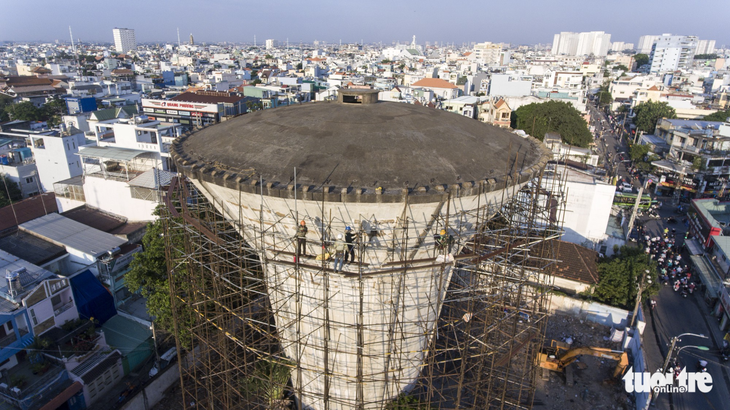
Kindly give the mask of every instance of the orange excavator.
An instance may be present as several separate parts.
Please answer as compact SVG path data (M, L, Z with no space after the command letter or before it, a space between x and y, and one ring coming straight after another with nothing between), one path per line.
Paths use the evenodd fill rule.
M546 369L560 372L564 371L566 367L578 359L579 355L589 355L605 359L616 360L618 363L614 371L613 376L615 378L621 377L629 364L627 352L621 351L617 351L606 348L594 347L577 347L571 348L567 344L553 340L551 344L551 349L555 352L554 354L542 353L538 353L539 366Z

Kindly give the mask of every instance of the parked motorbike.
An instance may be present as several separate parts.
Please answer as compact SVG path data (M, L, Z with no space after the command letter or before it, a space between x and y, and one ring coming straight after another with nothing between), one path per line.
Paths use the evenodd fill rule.
M707 372L707 366L708 362L705 360L700 359L698 362L697 367L697 371L700 372Z

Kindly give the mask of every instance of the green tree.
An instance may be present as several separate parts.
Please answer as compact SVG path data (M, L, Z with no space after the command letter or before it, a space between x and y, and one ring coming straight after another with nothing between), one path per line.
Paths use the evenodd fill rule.
M642 131L646 133L653 133L657 123L660 119L665 118L672 119L676 118L676 111L665 102L661 102L647 101L636 106L634 109L635 116L634 121L638 131Z
M730 116L730 108L729 106L726 110L722 111L717 111L711 114L704 117L703 120L706 121L720 121L725 122Z
M699 60L705 60L716 59L718 58L718 54L713 54L715 53L711 54L697 54L692 58Z
M640 248L621 247L619 254L598 263L599 281L592 296L600 302L614 306L629 309L633 308L642 276L647 276L644 280L643 298L650 297L659 292L659 285L656 279L657 267Z
M27 101L25 101L5 106L5 109L6 112L12 120L30 121L40 121L43 117L43 112L38 108L31 102Z
M549 101L542 103L532 103L519 108L512 113L512 128L521 129L542 141L547 132L559 132L563 141L568 144L581 147L587 147L592 142L593 137L589 130L586 122L581 115L571 104L558 101Z
M599 87L598 95L599 97L598 102L600 107L601 106L605 106L611 104L613 101L612 95L609 90L609 84L607 81L607 83Z
M12 200L12 203L19 202L22 198L22 193L17 183L13 182L8 176L4 174L0 174L0 176L3 180L3 184L0 184L0 207L4 207L10 205ZM8 191L10 195L8 196Z
M649 63L649 56L646 54L637 54L635 55L634 56L634 61L636 62L637 68L647 64Z
M303 64L300 62L301 63L297 63L296 68L297 70L301 70L303 68Z
M147 229L142 240L143 251L136 254L130 265L131 269L125 276L125 284L130 292L141 294L146 300L147 313L154 318L155 325L169 333L174 333L175 329L171 300L170 285L167 270L163 221L159 219L147 225ZM179 326L179 338L183 344L189 347L190 337L186 330L188 326ZM184 320L191 317L189 310L178 313L178 320ZM154 213L159 216L163 211L160 206ZM171 241L181 241L181 237L173 237Z
M633 161L637 162L638 161L642 161L649 151L649 147L650 146L646 145L635 144L630 147L629 151L630 157Z
M66 115L67 113L67 108L66 104L64 100L59 98L55 98L45 103L41 109L42 113L48 124L51 127L55 126L61 123L61 116Z
M5 108L10 105L12 104L12 97L2 94L0 94L0 122L2 122L9 121L9 117L7 113Z
M617 70L618 70L622 71L627 72L629 71L628 67L622 64L620 64L614 68Z

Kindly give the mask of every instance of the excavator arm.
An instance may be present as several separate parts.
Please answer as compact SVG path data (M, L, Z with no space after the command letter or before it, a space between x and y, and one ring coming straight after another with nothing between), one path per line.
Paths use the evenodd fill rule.
M597 347L578 347L569 350L559 358L553 359L545 354L540 354L540 366L547 369L557 371L563 371L566 367L572 363L581 355L589 355L606 359L616 360L618 363L613 375L615 378L620 377L628 366L628 356L626 352L616 351L610 349Z

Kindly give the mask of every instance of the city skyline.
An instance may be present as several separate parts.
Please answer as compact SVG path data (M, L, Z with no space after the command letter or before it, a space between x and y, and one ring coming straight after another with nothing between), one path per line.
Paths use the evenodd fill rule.
M208 3L192 0L145 2L134 0L122 4L112 3L99 14L99 9L77 0L64 2L65 9L49 13L34 13L31 19L6 19L0 29L0 41L55 41L70 42L68 26L73 28L74 41L113 43L112 28L120 27L134 28L138 43L177 42L177 29L184 40L193 32L197 42L215 43L219 42L252 43L255 37L260 44L270 38L293 44L318 40L330 43L374 43L409 42L414 34L419 44L431 42L460 44L486 41L516 44L551 44L554 34L562 32L603 31L611 35L611 40L636 43L641 35L669 33L716 40L718 48L730 44L730 34L720 23L712 24L701 18L679 21L679 11L684 9L684 3L676 0L648 4L619 0L601 10L578 7L571 0L556 0L548 3L534 0L500 6L484 3L461 9L445 7L443 2L425 1L388 2L377 0L362 4L345 4L328 0L318 2L313 6L302 7L301 3L288 0L276 3L276 7L260 8L231 0ZM693 9L701 13L721 16L730 12L730 3L725 0L702 0L693 4ZM20 15L26 6L18 0L5 1L6 16ZM46 0L40 0L33 5L39 9L57 7L57 3Z

